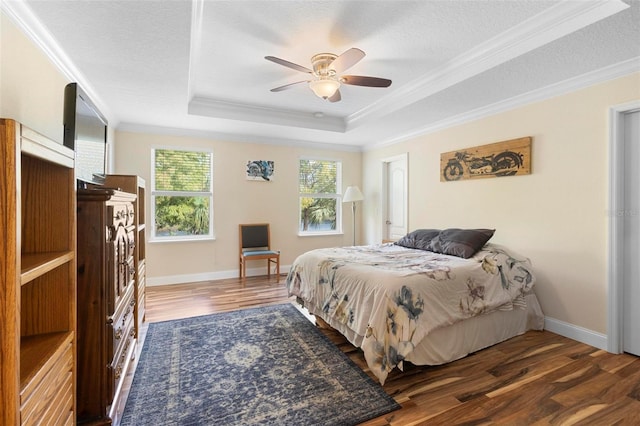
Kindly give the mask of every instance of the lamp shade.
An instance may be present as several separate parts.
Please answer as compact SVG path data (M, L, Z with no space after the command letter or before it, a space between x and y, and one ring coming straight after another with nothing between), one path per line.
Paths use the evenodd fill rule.
M360 201L364 199L364 197L362 193L357 186L349 186L346 190L343 198L343 202L351 202Z
M309 84L309 86L314 93L319 97L326 99L334 95L340 86L339 82L335 80L324 78L320 78L322 79L311 81Z

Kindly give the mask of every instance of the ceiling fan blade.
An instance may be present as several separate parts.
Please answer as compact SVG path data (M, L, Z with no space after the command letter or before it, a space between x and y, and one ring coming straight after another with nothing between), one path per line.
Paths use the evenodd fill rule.
M296 82L288 84L274 88L269 91L273 92L277 92L285 90L290 88L295 85L302 83L309 83L309 81L299 81L297 82Z
M336 91L331 97L327 98L328 100L329 101L333 103L333 102L337 102L341 100L341 95L339 90L336 90Z
M333 70L338 74L346 70L354 65L360 61L365 56L365 52L357 48L351 48L343 53L334 60L332 62L328 67Z
M297 64L272 56L265 56L265 60L266 59L273 62L293 69L299 71L310 74L314 72L313 71L307 68Z
M340 82L344 84L361 86L374 87L388 87L391 85L392 81L388 79L374 77L350 75L340 76Z

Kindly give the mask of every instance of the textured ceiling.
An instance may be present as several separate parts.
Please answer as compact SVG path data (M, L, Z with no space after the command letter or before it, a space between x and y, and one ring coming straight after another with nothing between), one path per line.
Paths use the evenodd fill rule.
M229 140L299 144L331 144L360 149L385 144L466 119L495 111L522 100L533 100L573 81L598 81L640 69L640 2L635 0L581 0L559 1L530 0L406 1L249 1L177 0L171 1L3 0L3 9L34 37L65 68L69 78L79 82L108 117L111 125L119 129L208 135ZM394 82L388 89L341 85L342 102L330 103L315 96L305 83L275 94L271 88L307 79L307 75L263 59L268 54L311 68L310 56L323 52L340 54L353 46L362 49L367 55L345 73L389 78Z

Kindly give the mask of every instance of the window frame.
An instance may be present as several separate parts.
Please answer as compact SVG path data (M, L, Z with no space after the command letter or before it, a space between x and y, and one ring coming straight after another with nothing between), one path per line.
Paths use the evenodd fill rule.
M149 237L149 241L154 243L163 242L207 241L215 240L214 217L214 199L213 195L214 177L214 151L210 148L180 147L173 146L153 146L151 149L151 182L150 205L152 223ZM209 191L200 192L192 191L176 191L156 190L156 172L155 165L156 156L155 154L157 150L174 151L183 151L205 153L209 154L210 158L210 168L209 172L210 180L210 187ZM171 236L158 236L156 233L156 196L189 197L209 197L209 233L205 235Z
M342 159L313 156L302 156L298 158L298 166L296 183L297 187L298 197L297 207L298 211L297 218L297 232L298 236L316 236L339 235L343 234L342 213ZM305 160L336 162L336 193L304 193L300 192L300 164ZM336 200L336 229L327 231L305 231L301 230L302 214L301 204L302 198L327 198Z

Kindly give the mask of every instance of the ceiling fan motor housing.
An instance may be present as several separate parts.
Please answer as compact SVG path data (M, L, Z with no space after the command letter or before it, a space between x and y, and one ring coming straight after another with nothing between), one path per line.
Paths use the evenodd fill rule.
M332 77L336 75L335 70L330 68L331 63L337 58L337 55L330 53L321 53L313 56L311 60L313 66L314 74L319 77Z
M319 97L326 100L333 96L341 85L336 77L336 71L329 67L338 56L330 53L321 53L313 56L311 60L314 72L312 73L318 78L309 83L310 89Z

